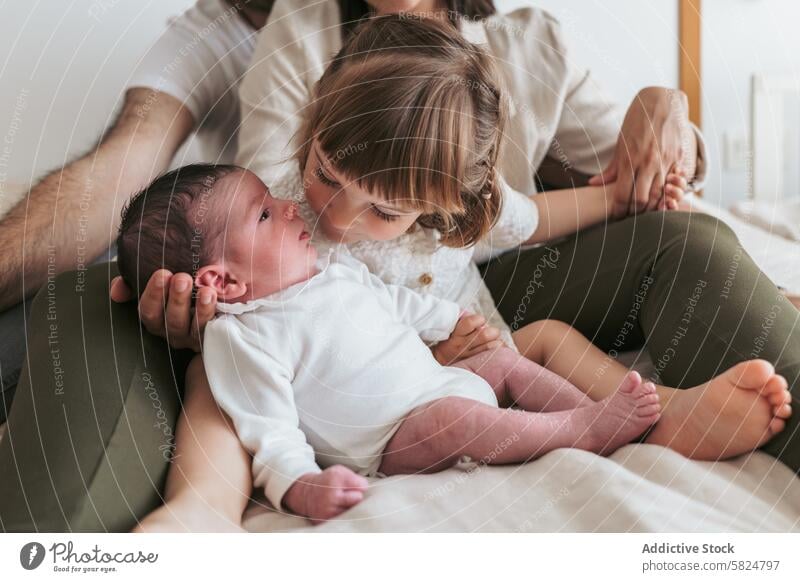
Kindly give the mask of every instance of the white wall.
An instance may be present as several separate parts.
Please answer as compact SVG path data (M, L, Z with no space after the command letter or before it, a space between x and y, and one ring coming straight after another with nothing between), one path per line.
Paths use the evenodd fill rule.
M532 2L523 0L496 0L496 6L503 11L530 4L542 7L558 18L579 61L589 67L595 77L620 104L627 106L640 88L649 85L678 86L678 25L677 0L536 0Z
M2 6L3 15L0 19L0 155L0 187L6 182L26 182L60 165L92 146L109 122L130 72L145 49L160 33L168 15L181 13L193 0L6 0Z
M5 0L0 27L0 54L4 55L0 69L0 133L11 139L10 153L0 159L0 172L4 172L8 181L28 182L90 148L110 121L129 73L146 46L157 36L168 16L178 13L191 4L191 0ZM572 41L579 59L592 65L597 77L616 99L628 103L639 87L648 83L675 84L676 64L674 45L676 17L672 0L655 0L645 3L628 0L572 0L544 0L539 3L561 19ZM519 0L502 0L497 4L501 10L509 10L527 3Z
M703 127L712 164L706 191L707 197L726 203L746 197L751 179L748 168L726 169L723 144L726 135L748 137L750 122L751 75L758 71L789 73L797 77L800 87L800 35L797 28L800 23L800 3L796 0L704 0L703 5ZM796 130L793 142L787 144L789 154L785 174L786 197L800 195L798 168L800 164ZM797 129L798 115L796 110L786 121Z
M0 181L29 181L91 147L108 123L130 71L146 47L159 33L168 15L176 14L191 4L193 0L5 0L0 27L0 135ZM704 0L704 72L705 83L704 122L713 168L706 191L710 198L724 193L725 201L741 197L746 191L748 178L745 170L727 171L721 167L720 151L724 132L745 132L748 126L749 78L754 70L798 70L800 35L793 29L800 20L800 3L795 0ZM555 14L562 22L578 59L587 64L612 97L625 106L640 87L650 84L677 86L677 0L536 0L537 4ZM525 0L498 0L498 7L504 11L530 3Z

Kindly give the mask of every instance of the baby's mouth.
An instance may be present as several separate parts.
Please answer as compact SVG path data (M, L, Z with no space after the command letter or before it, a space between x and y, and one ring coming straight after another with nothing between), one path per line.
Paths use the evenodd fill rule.
M304 230L300 233L299 238L299 240L306 240L310 238L310 234L306 231Z

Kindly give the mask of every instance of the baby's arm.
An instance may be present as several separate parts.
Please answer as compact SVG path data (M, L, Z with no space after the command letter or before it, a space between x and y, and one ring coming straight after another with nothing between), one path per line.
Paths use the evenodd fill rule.
M386 308L396 315L397 319L413 327L424 341L433 342L443 341L449 338L455 328L461 313L461 308L455 303L436 297L431 294L421 294L409 288L399 285L387 285L378 277L370 272L365 265L361 264L357 269L362 281L371 289L380 296Z
M294 401L290 368L261 348L258 339L243 325L232 318L215 319L207 325L204 338L203 359L211 390L218 404L232 419L242 444L253 456L254 486L263 487L267 498L278 509L283 505L291 510L316 519L325 519L333 516L331 506L338 508L340 512L361 500L350 494L342 500L337 487L347 485L346 491L356 490L363 492L367 482L355 474L343 481L339 476L350 469L332 467L324 472L316 465L314 452L299 427L299 419ZM329 485L326 487L309 487L308 484ZM304 482L304 486L296 487L298 482Z

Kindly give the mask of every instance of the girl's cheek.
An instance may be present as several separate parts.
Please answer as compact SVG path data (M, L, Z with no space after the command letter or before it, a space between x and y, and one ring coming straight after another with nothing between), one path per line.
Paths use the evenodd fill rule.
M306 199L314 212L319 215L321 212L325 204L325 197L323 192L320 192L320 187L317 183L306 187Z
M414 224L416 220L399 220L394 222L388 223L378 218L373 218L370 229L370 237L374 240L391 240L399 237L405 234Z

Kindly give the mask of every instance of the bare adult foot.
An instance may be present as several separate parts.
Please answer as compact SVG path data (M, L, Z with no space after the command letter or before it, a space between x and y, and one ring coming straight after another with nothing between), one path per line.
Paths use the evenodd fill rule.
M575 415L595 415L576 447L607 455L641 435L649 427L658 420L661 408L655 385L651 382L643 382L641 376L635 372L630 372L625 378L615 393L590 406L576 409Z
M705 460L718 460L732 457L756 449L764 444L785 427L785 419L791 415L791 397L784 378L776 374L773 366L765 360L752 360L740 363L706 383L691 389L679 390L665 404L661 418L644 442L668 447L690 458Z

